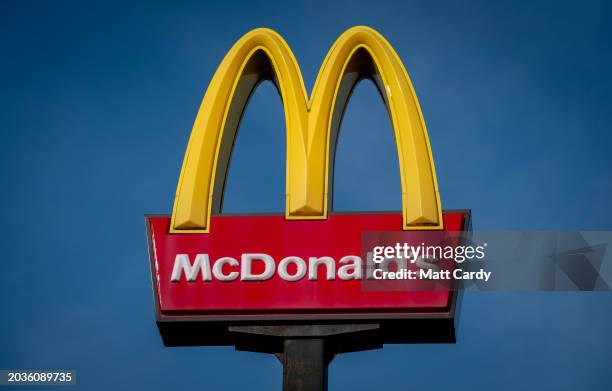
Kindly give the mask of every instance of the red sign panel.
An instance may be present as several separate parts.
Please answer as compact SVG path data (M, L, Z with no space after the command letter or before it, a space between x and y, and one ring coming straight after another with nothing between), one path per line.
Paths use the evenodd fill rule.
M362 253L362 233L376 231L397 231L402 225L402 214L384 213L332 214L325 220L288 221L281 215L217 216L211 217L211 234L169 234L170 220L169 216L149 216L147 221L158 318L165 320L195 317L200 320L233 319L267 317L307 319L311 316L342 319L343 316L394 316L400 314L438 314L448 312L455 293L448 290L419 291L409 290L373 290L364 288L363 270L356 270L358 258L365 262ZM465 212L444 212L444 226L446 231L461 231L467 229Z

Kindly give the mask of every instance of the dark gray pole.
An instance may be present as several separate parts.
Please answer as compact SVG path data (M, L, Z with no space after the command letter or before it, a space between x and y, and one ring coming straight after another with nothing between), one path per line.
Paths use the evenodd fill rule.
M282 353L283 373L283 391L327 391L327 371L328 363L326 359L324 341L322 338L305 338L303 339L288 339L284 340L284 352Z
M274 325L229 326L228 331L240 336L235 349L240 350L275 354L283 366L283 391L327 391L327 381L328 365L336 354L357 351L381 348L383 343L376 341L372 341L365 336L380 330L380 324L368 324L357 323L347 324Z

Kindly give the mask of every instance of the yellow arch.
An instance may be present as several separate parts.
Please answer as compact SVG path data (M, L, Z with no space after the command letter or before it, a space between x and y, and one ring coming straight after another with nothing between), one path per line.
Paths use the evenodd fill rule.
M284 105L287 139L286 192L286 219L326 219L328 210L328 198L329 168L342 115L354 86L362 78L367 77L375 82L386 104L393 126L399 159L402 189L403 229L442 229L442 213L434 165L424 120L412 84L399 58L388 42L378 33L369 27L357 26L349 29L337 39L323 62L309 102L297 62L286 42L273 30L256 28L239 39L222 61L209 86L195 121L183 163L176 194L171 223L171 232L208 232L211 212L220 210L222 189L236 130L249 97L259 82L265 79L272 80L279 91Z

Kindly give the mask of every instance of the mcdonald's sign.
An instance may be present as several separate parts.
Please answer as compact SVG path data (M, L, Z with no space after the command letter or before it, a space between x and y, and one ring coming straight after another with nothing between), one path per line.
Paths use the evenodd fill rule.
M235 325L283 323L361 322L381 324L383 332L379 334L383 341L453 341L457 295L452 289L423 291L411 289L381 291L364 289L366 255L362 251L362 233L367 232L402 232L411 233L461 231L468 229L469 212L464 211L442 212L434 164L425 124L414 89L399 57L385 38L371 28L358 26L348 29L334 43L324 60L309 99L295 57L281 36L269 29L255 29L240 38L225 56L210 83L196 118L184 158L171 216L147 215L146 220L158 327L166 345L213 344L230 344L235 342L230 329ZM362 78L369 78L376 84L387 108L396 140L402 192L402 211L395 213L335 213L330 210L328 193L339 126L353 88ZM253 91L262 80L272 80L282 98L286 124L286 207L284 215L220 215L223 189L232 147L242 114Z

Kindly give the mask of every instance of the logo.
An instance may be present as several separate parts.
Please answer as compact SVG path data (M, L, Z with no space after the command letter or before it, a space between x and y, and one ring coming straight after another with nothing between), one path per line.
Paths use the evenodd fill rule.
M359 26L348 29L333 44L323 62L309 98L295 57L281 36L269 29L255 29L239 39L221 62L208 87L196 118L184 158L171 216L147 215L146 219L157 322L166 345L213 344L231 344L235 342L229 328L238 324L258 324L275 321L294 323L376 319L388 341L404 340L403 327L415 327L414 320L428 319L418 325L434 325L422 338L438 341L454 340L454 317L457 294L450 289L427 291L416 289L371 289L376 274L365 266L371 255L366 247L383 244L372 240L378 231L398 241L429 242L424 235L465 231L469 226L469 213L465 211L442 211L434 164L424 120L412 84L399 57L385 38L371 28ZM387 108L396 140L402 192L402 211L385 213L334 213L328 204L336 142L342 117L353 88L366 77L376 84ZM220 215L222 195L231 152L242 115L253 91L264 80L271 80L279 91L284 106L286 134L286 213L275 215ZM201 331L207 330L205 341Z
M220 212L222 193L232 146L240 120L252 92L262 80L271 79L281 95L284 106L287 140L286 173L286 219L293 220L326 219L328 215L328 198L330 163L342 116L353 88L364 77L374 81L384 99L394 130L401 176L403 223L403 230L443 229L443 222L435 170L425 124L414 89L401 61L389 43L373 29L359 26L349 29L337 39L324 60L311 95L308 99L299 67L291 50L281 36L269 29L256 29L243 36L232 48L222 61L207 90L194 124L181 171L172 216L171 233L206 233L210 231L210 215Z

